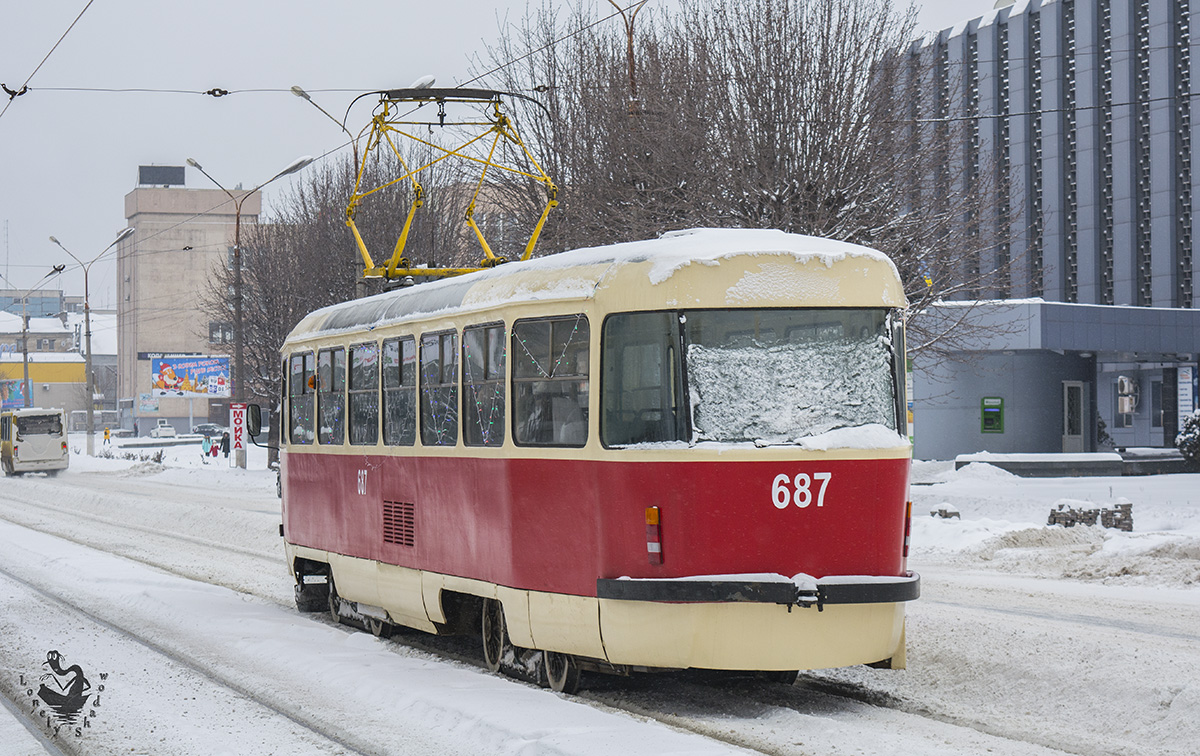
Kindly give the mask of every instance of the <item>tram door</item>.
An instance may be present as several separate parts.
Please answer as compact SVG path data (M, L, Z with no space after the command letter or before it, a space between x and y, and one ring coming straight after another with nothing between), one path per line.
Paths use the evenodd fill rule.
M1084 383L1079 381L1063 381L1063 416L1062 449L1063 453L1076 453L1085 451L1085 409L1088 403Z

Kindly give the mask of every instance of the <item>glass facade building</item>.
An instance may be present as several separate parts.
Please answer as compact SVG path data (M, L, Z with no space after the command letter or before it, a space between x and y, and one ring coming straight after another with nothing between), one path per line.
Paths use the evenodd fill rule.
M1010 274L979 299L1030 301L1035 311L1020 310L1038 322L1008 324L1026 336L985 345L960 367L937 367L957 387L954 396L939 400L937 387L917 391L914 421L918 456L943 457L952 451L1092 451L1109 435L1114 446L1171 446L1179 412L1192 399L1179 377L1195 375L1200 341L1200 313L1196 309L1192 236L1200 171L1193 171L1193 144L1200 144L1191 110L1199 86L1193 87L1191 61L1200 57L1200 0L1032 0L1001 8L913 44L906 53L911 59L946 60L946 74L911 80L922 101L936 100L947 121L966 125L954 132L962 144L946 151L956 176L991 171L1000 195L993 218L971 219L997 239L975 264L996 270L1011 260ZM1004 405L1012 415L1046 413L1064 429L1078 426L1078 418L1066 418L1065 383L1084 383L1083 432L1080 443L1047 427L1037 441L979 435L978 398L964 388L1001 395L1003 385L980 378L979 358L1001 373L1032 367L1041 372ZM938 434L948 425L963 431L921 448L922 409ZM1031 335L1052 321L1074 329L1047 347ZM1047 362L1060 363L1061 371L1043 372ZM1173 387L1176 396L1164 398L1164 386Z

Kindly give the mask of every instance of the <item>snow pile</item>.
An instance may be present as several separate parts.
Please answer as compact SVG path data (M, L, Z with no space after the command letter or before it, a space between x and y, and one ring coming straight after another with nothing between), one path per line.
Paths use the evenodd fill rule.
M1098 581L1108 584L1187 587L1200 585L1200 475L1173 475L1115 478L1021 478L984 463L974 463L955 471L943 463L914 463L914 480L926 483L912 488L914 506L911 563L951 564L1046 578ZM1049 513L1061 502L1077 509L1109 508L1124 500L1133 502L1134 532L1130 533L1094 526L1046 526ZM926 515L940 508L958 508L962 519L943 519Z
M798 297L817 300L832 300L839 294L841 282L835 278L811 275L806 269L798 269L794 266L780 263L761 263L759 271L745 273L740 280L726 290L726 302L732 305L754 303L772 300L783 301Z
M166 469L164 465L156 462L146 461L142 461L133 464L121 474L125 477L139 477L158 474L162 472Z
M740 254L789 255L803 263L817 261L828 267L843 259L859 257L888 263L895 270L889 258L878 251L843 241L788 233L770 229L728 229L702 228L665 233L659 239L616 245L610 249L620 252L653 253L653 265L650 275L650 282L656 285L667 280L679 270L691 264L718 265L722 258Z
M889 449L908 446L909 442L890 427L876 423L872 423L857 427L840 428L821 434L799 440L798 445L804 450L825 451L839 449Z

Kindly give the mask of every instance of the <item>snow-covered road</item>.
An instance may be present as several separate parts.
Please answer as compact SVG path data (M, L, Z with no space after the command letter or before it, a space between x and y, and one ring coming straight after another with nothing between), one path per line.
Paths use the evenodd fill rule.
M918 469L934 485L914 487L915 512L946 502L962 510L962 520L917 519L913 567L923 573L924 597L910 606L908 671L852 669L807 673L790 689L752 679L694 673L589 678L579 697L566 697L484 672L472 643L431 642L426 635L385 641L294 610L278 532L279 512L273 473L204 465L181 451L163 465L74 458L72 469L55 480L34 476L0 481L0 693L27 713L51 650L83 669L98 700L81 713L88 721L48 739L70 753L577 753L966 754L1191 754L1200 740L1200 559L1200 475L1085 482L1090 486L1140 486L1142 520L1158 527L1118 536L1095 528L1046 529L1039 522L1066 484L1008 478L993 469ZM0 708L0 754L45 752L29 734L17 739L13 714Z

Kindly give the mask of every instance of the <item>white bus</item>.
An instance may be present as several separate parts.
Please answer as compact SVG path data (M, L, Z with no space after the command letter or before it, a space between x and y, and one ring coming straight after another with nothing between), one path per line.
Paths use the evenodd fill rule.
M66 417L63 409L24 408L7 410L0 414L0 462L6 475L18 475L28 472L45 472L51 476L68 467L69 457L66 433Z

